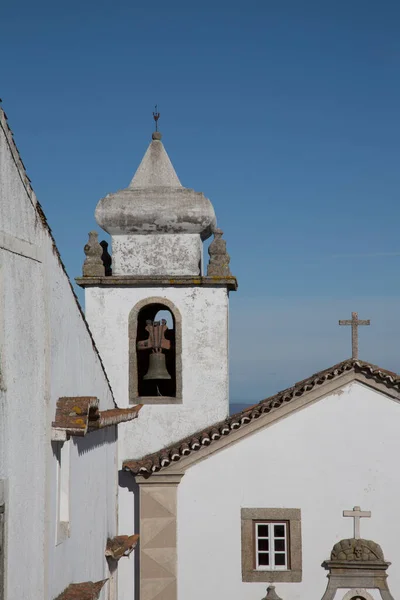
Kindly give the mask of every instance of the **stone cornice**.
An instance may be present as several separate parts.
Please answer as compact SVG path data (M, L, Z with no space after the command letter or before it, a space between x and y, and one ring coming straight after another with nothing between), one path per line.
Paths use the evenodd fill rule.
M112 276L92 277L80 277L75 279L76 283L82 288L91 287L225 287L230 291L236 291L238 287L237 279L232 276L224 277L214 276L138 276L110 275Z

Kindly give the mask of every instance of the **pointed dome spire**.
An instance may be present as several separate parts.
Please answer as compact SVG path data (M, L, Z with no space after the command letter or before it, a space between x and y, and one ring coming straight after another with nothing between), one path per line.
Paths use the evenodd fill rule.
M95 211L95 218L100 227L112 235L131 234L199 234L203 240L209 238L216 224L215 212L211 203L202 193L183 187L179 180L161 140L161 134L157 131L152 134L152 140L128 188L109 194L100 200Z
M182 187L178 177L166 151L161 141L162 135L158 132L152 133L152 140L128 188L168 187Z

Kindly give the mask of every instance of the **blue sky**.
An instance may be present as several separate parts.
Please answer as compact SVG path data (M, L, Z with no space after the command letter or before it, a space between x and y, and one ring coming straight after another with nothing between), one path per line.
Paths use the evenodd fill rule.
M256 401L350 355L350 329L337 326L338 319L349 318L352 310L371 320L371 326L360 331L360 357L398 371L400 331L399 155L400 147L400 5L397 1L341 0L329 3L318 0L206 1L198 3L177 0L144 2L87 0L63 2L7 0L2 4L1 65L0 95L29 175L46 213L71 279L80 274L87 232L96 226L93 214L97 201L107 193L127 186L151 138L153 106L158 103L163 141L183 184L206 194L212 201L229 247L232 271L239 279L239 291L231 296L231 399L239 401Z

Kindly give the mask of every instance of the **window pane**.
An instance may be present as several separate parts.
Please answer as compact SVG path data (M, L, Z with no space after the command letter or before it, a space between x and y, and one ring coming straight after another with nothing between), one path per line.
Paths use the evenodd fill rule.
M261 537L269 537L269 531L268 533L269 528L268 525L263 525L259 524L258 527L258 536Z
M275 552L276 551L285 551L285 539L276 539L274 545Z
M284 525L274 525L274 533L275 537L284 537L285 535L285 529Z
M269 540L267 539L259 539L258 542L258 550L263 551L268 551L269 549Z
M269 553L259 553L258 557L258 561L260 566L269 566Z
M278 566L284 566L286 563L286 559L285 554L281 553L283 554L275 554L275 565Z

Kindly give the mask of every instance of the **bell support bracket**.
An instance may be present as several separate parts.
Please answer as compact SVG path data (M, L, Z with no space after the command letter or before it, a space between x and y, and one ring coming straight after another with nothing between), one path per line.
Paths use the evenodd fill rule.
M168 350L170 349L171 345L170 341L165 338L165 333L168 328L166 320L162 319L161 321L155 321L147 320L145 328L149 335L148 339L141 341L137 343L138 350L151 350L156 353L161 353L163 349Z

